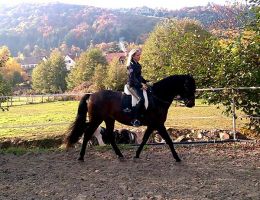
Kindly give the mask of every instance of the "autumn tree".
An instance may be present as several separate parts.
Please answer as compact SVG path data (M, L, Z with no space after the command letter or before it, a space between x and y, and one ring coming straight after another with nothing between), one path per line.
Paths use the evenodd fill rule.
M23 81L24 72L21 67L14 58L11 57L11 54L8 48L9 47L3 46L1 47L0 48L0 95L7 95L11 94L12 88L14 85Z
M3 78L7 81L13 86L14 86L19 83L23 82L27 76L23 69L22 70L21 66L14 58L10 57L6 62L5 64L5 68L4 66L1 71L2 71Z
M93 48L82 53L77 61L75 67L69 72L67 80L68 88L71 89L77 86L86 81L92 82L95 70L99 65L104 66L108 65L105 57L99 49Z
M2 75L0 73L0 96L10 95L11 93L11 85L5 80L4 79Z
M94 88L93 87L94 91L95 91L103 89L105 89L105 86L104 77L107 73L107 71L105 70L107 70L105 65L97 65L97 67L95 68L92 80Z
M218 42L218 47L214 50L215 56L219 61L214 64L218 70L214 77L215 81L212 87L227 87L231 88L244 87L249 87L253 86L260 87L260 62L259 58L260 46L259 30L260 26L259 19L260 19L259 10L259 2L252 0L251 13L255 13L255 18L247 23L244 28L237 37L230 39L220 39ZM225 107L227 113L230 113L232 104L231 98L234 97L235 108L242 110L245 114L249 116L249 127L254 130L259 132L260 128L259 117L260 113L259 104L260 94L259 90L251 90L247 89L243 90L232 89L219 94L220 93L209 93L207 97L208 101L215 104L222 103Z
M210 81L210 73L215 70L211 54L211 50L214 43L214 40L210 33L205 30L197 21L189 19L178 20L176 19L167 19L158 25L154 31L150 35L144 45L141 60L143 67L143 71L147 79L154 81L158 80L170 75L177 74L191 74L197 77L197 82L198 88L209 81Z
M7 46L4 46L0 47L0 67L4 67L8 59L10 58L11 54Z
M59 51L55 50L51 52L51 54L49 59L46 60L41 63L33 70L32 77L32 85L34 90L38 93L53 93L64 92L66 89L66 83L65 79L67 75L67 71L64 59L62 55Z
M105 84L106 88L110 89L115 90L123 91L124 85L126 84L127 80L127 73L126 66L120 63L118 59L116 58L114 59L113 59L111 63L108 65L107 76L105 80Z
M35 45L31 54L31 56L38 57L49 55L48 54L46 50L41 48L37 45Z
M236 88L243 87L250 87L254 86L259 87L260 83L259 52L260 51L259 44L260 41L258 36L255 31L243 31L239 37L234 40L230 40L226 41L220 40L219 48L215 50L217 51L216 54L220 62L214 64L218 70L216 74L212 77L215 81L212 87ZM220 103L224 105L227 113L232 113L232 97L234 97L235 105L236 109L240 109L247 115L251 116L249 126L254 129L260 131L260 126L259 121L256 117L260 115L259 103L260 95L259 90L250 90L248 89L240 90L232 89L234 90L229 90L219 93L209 93L205 96L209 103L213 103L216 104Z
M251 21L249 21L246 28L250 28L248 29L256 31L259 35L260 31L260 1L258 0L249 0L249 4L251 8L250 10L251 12L254 16L255 17L251 18L250 17Z

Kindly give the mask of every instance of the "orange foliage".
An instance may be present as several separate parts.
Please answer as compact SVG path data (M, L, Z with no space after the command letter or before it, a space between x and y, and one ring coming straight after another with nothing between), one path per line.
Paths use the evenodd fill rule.
M104 14L100 16L99 16L95 23L93 24L93 28L96 29L97 32L102 32L100 31L107 29L105 30L110 30L111 27L115 24L117 24L117 16L116 16L112 14Z
M73 34L74 32L77 38L78 38L85 34L88 30L89 29L89 25L86 23L83 23L79 24L76 28L72 30L73 32Z
M13 58L9 58L7 62L6 63L5 67L1 69L1 73L2 72L4 78L8 80L12 79L14 73L17 72L24 78L22 79L26 79L27 77L27 76L23 69L22 69L20 64Z

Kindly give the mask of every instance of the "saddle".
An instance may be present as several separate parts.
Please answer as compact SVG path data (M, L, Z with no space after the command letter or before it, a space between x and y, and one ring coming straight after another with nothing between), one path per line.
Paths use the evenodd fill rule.
M122 105L123 107L123 111L126 112L131 112L133 107L136 106L137 102L138 102L137 98L133 95L131 93L128 88L129 86L126 84L124 87L124 92ZM144 103L145 109L147 109L149 104L148 99L147 91L145 90L143 90L144 100L145 100Z

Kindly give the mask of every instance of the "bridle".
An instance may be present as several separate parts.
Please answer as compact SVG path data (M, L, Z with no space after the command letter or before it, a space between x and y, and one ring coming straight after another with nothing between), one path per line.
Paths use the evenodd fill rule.
M153 97L159 101L164 104L170 105L172 102L166 101L160 98L153 94L152 95Z

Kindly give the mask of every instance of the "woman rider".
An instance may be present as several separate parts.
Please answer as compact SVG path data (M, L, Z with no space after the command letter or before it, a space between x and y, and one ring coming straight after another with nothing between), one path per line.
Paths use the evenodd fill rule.
M128 88L132 94L136 97L138 101L137 104L134 109L134 118L131 123L134 126L140 126L141 124L139 120L140 118L140 113L143 108L144 104L144 102L143 89L147 90L147 84L146 86L147 81L142 77L141 72L142 68L139 62L141 54L141 50L139 49L132 49L129 53L129 55L127 61L128 81L127 80L128 86Z

